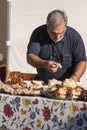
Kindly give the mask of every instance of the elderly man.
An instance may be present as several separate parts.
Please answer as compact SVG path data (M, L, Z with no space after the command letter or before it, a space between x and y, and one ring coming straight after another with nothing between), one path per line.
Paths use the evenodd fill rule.
M55 10L51 12L50 12L47 17L47 24L41 26L35 29L32 34L27 48L27 60L28 64L32 65L32 66L37 68L37 70L38 74L36 78L40 80L42 80L46 82L50 79L54 78L59 80L63 80L66 78L71 78L75 81L79 81L81 77L85 71L86 67L86 54L84 44L82 39L80 35L76 30L71 27L67 26L67 17L65 12L61 10Z

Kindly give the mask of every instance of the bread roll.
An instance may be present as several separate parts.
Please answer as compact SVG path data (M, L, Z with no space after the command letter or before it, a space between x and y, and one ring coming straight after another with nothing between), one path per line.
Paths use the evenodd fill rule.
M40 80L31 80L31 84L32 83L36 85L42 85L46 84L44 81Z
M79 95L80 97L82 90L82 89L78 87L74 88L73 88L71 92L72 92L72 95Z
M63 86L69 87L72 88L76 88L77 87L76 82L72 79L65 79L63 82Z
M56 85L57 84L62 85L62 81L58 80L57 80L53 78L54 79L48 80L48 85L51 86Z
M57 93L62 94L67 94L67 89L65 89L62 87L58 89L57 92Z
M34 89L38 89L42 88L42 86L46 84L44 81L35 80L31 80L31 87Z
M59 88L55 85L53 86L48 90L52 92L57 90Z
M2 89L5 90L3 91L11 94L14 94L14 89L10 86L12 85L9 85L3 84L3 85Z
M20 94L18 95L24 94L24 89L20 88L16 89L15 90L15 94Z
M31 94L36 95L40 95L41 94L40 90L33 90L32 89Z
M56 94L56 97L59 99L66 99L66 95L62 94Z

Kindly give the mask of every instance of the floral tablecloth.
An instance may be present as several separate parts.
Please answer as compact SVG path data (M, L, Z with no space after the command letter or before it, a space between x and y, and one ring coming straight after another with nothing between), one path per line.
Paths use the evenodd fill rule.
M46 98L34 96L14 96L6 94L0 94L0 128L6 129L17 130L87 130L87 102L77 101L73 101L59 100Z

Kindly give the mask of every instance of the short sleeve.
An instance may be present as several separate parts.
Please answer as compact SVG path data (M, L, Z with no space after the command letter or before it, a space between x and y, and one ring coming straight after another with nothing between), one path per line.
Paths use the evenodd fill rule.
M85 61L86 61L86 52L84 43L80 35L78 33L76 36L76 40L74 42L73 51L73 55L76 62Z
M40 52L40 44L37 42L32 42L28 44L27 50L27 54L34 54L38 56Z
M34 54L38 56L40 52L40 43L38 39L39 39L38 31L36 29L32 34L29 42L27 48L27 54Z

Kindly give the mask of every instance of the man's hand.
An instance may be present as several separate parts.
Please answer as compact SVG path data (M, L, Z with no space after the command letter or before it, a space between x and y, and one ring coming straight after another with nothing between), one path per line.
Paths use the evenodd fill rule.
M42 59L39 57L33 54L28 54L27 56L27 60L28 64L32 65L34 67L39 68L46 69L51 72L54 73L59 69L62 68L61 64L57 62L53 61L46 60Z
M51 72L55 73L58 69L62 68L61 64L54 61L45 61L44 64L46 69L50 71Z
M86 69L86 61L80 61L82 62L77 63L75 67L74 72L70 78L72 78L75 82L79 82L80 80L80 79L84 73Z

